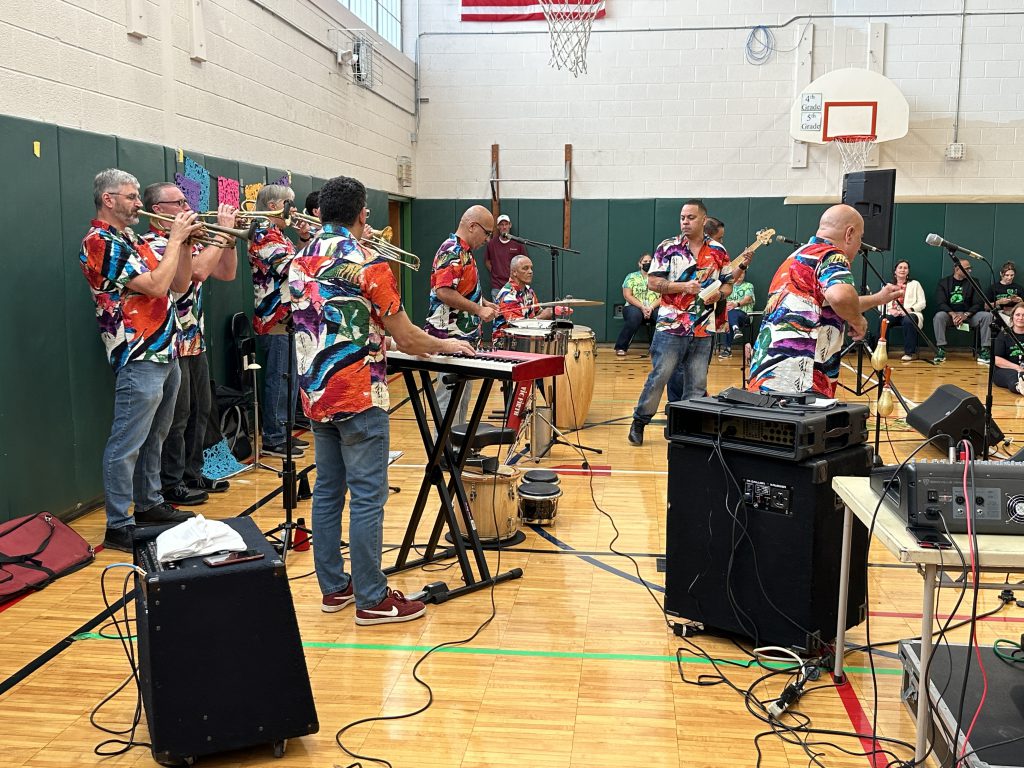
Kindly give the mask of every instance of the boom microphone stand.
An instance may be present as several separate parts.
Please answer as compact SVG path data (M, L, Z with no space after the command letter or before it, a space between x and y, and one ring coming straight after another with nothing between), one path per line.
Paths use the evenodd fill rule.
M283 375L286 381L286 391L287 413L285 420L285 454L280 475L282 479L282 498L285 515L284 521L274 528L264 533L264 536L274 541L276 548L280 549L282 561L286 561L288 551L293 545L294 531L304 531L311 539L313 531L294 522L293 512L297 504L297 475L295 463L293 459L292 433L294 429L294 409L292 405L294 393L296 370L296 353L295 330L292 316L290 311L285 320L288 339L288 361L287 372Z

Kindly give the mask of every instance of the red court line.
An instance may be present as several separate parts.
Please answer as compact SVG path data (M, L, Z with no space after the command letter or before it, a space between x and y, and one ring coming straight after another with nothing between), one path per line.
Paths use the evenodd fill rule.
M559 474L576 475L581 475L585 476L591 474L595 476L610 476L612 469L610 465L595 465L591 464L589 469L583 469L575 465L556 465L550 468Z
M845 708L854 731L860 734L872 734L872 724L861 704L850 682L848 680L841 685L837 685L836 689ZM869 736L861 735L860 740L864 752L868 753L870 764L875 768L884 768L888 764L886 756L879 751L871 754L873 750L882 750L879 742Z

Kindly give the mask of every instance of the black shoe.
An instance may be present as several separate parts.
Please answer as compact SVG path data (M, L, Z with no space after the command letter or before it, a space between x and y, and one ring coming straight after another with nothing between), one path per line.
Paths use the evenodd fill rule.
M136 512L135 517L136 525L142 526L151 525L160 525L174 523L180 523L195 517L195 514L186 510L179 510L174 508L165 502L140 513Z
M105 535L103 542L103 547L107 549L113 549L129 553L133 553L133 534L134 526L127 526L119 528L106 528Z
M644 423L638 420L634 419L631 425L628 436L628 440L630 444L638 446L643 445L643 437L645 425Z
M283 443L277 445L269 444L264 444L262 451L262 455L282 458L286 458L286 445ZM293 446L292 451L292 458L299 458L304 456L304 451L300 448Z
M303 449L309 446L309 442L301 438L295 436L291 436L290 438L293 448L298 448Z
M162 491L165 501L175 504L179 504L187 506L201 504L207 500L209 495L207 491L188 487L184 482L181 482L171 488L167 488Z
M191 489L196 489L212 493L219 493L227 491L231 485L227 479L212 479L202 475L198 480L192 481L187 481L186 485Z

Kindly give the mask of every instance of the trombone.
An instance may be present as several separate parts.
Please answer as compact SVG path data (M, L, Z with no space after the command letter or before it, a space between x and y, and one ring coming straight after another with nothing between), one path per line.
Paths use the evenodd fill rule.
M224 247L225 243L207 234L209 232L225 235L236 239L251 240L253 227L246 229L235 229L205 222L200 222L203 227L201 233L193 236L190 240L203 245L214 247ZM139 209L138 213L156 221L171 223L175 222L175 217Z
M388 260L418 271L420 267L420 260L418 256L391 243L393 232L391 225L370 237L364 237L359 240L366 249L376 256Z

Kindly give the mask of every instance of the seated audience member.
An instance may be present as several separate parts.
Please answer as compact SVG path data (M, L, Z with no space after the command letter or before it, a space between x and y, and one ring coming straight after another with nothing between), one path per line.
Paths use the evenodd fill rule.
M893 301L878 308L883 317L889 320L889 332L894 328L902 328L903 334L904 353L901 359L906 363L917 358L918 331L923 325L923 311L926 305L925 295L919 282L910 278L910 267L908 261L902 260L896 263L893 273L894 283L905 291L901 302Z
M660 305L660 295L648 288L647 275L652 259L650 253L643 253L638 262L639 270L630 273L626 276L622 285L622 293L625 303L622 314L624 325L615 343L616 356L625 356L635 334L642 324L648 323L652 328L657 319L657 310Z
M1015 266L1013 262L1005 262L1000 269L1000 279L990 287L987 296L990 302L996 306L1003 320L1009 325L1011 321L1011 316L1015 307L1024 303L1024 288L1015 282Z
M1004 387L1016 394L1024 395L1024 304L1019 304L1013 310L1010 327L1017 339L1004 332L998 335L995 341L993 349L995 356L995 369L993 381L996 385Z
M976 292L966 274L972 270L969 260L965 258L960 260L952 275L942 278L938 283L935 294L937 311L933 319L933 324L938 350L933 360L936 365L945 362L946 330L949 325L980 330L980 347L977 358L978 364L988 364L990 357L991 335L990 326L992 318L991 314L983 310L983 296Z

